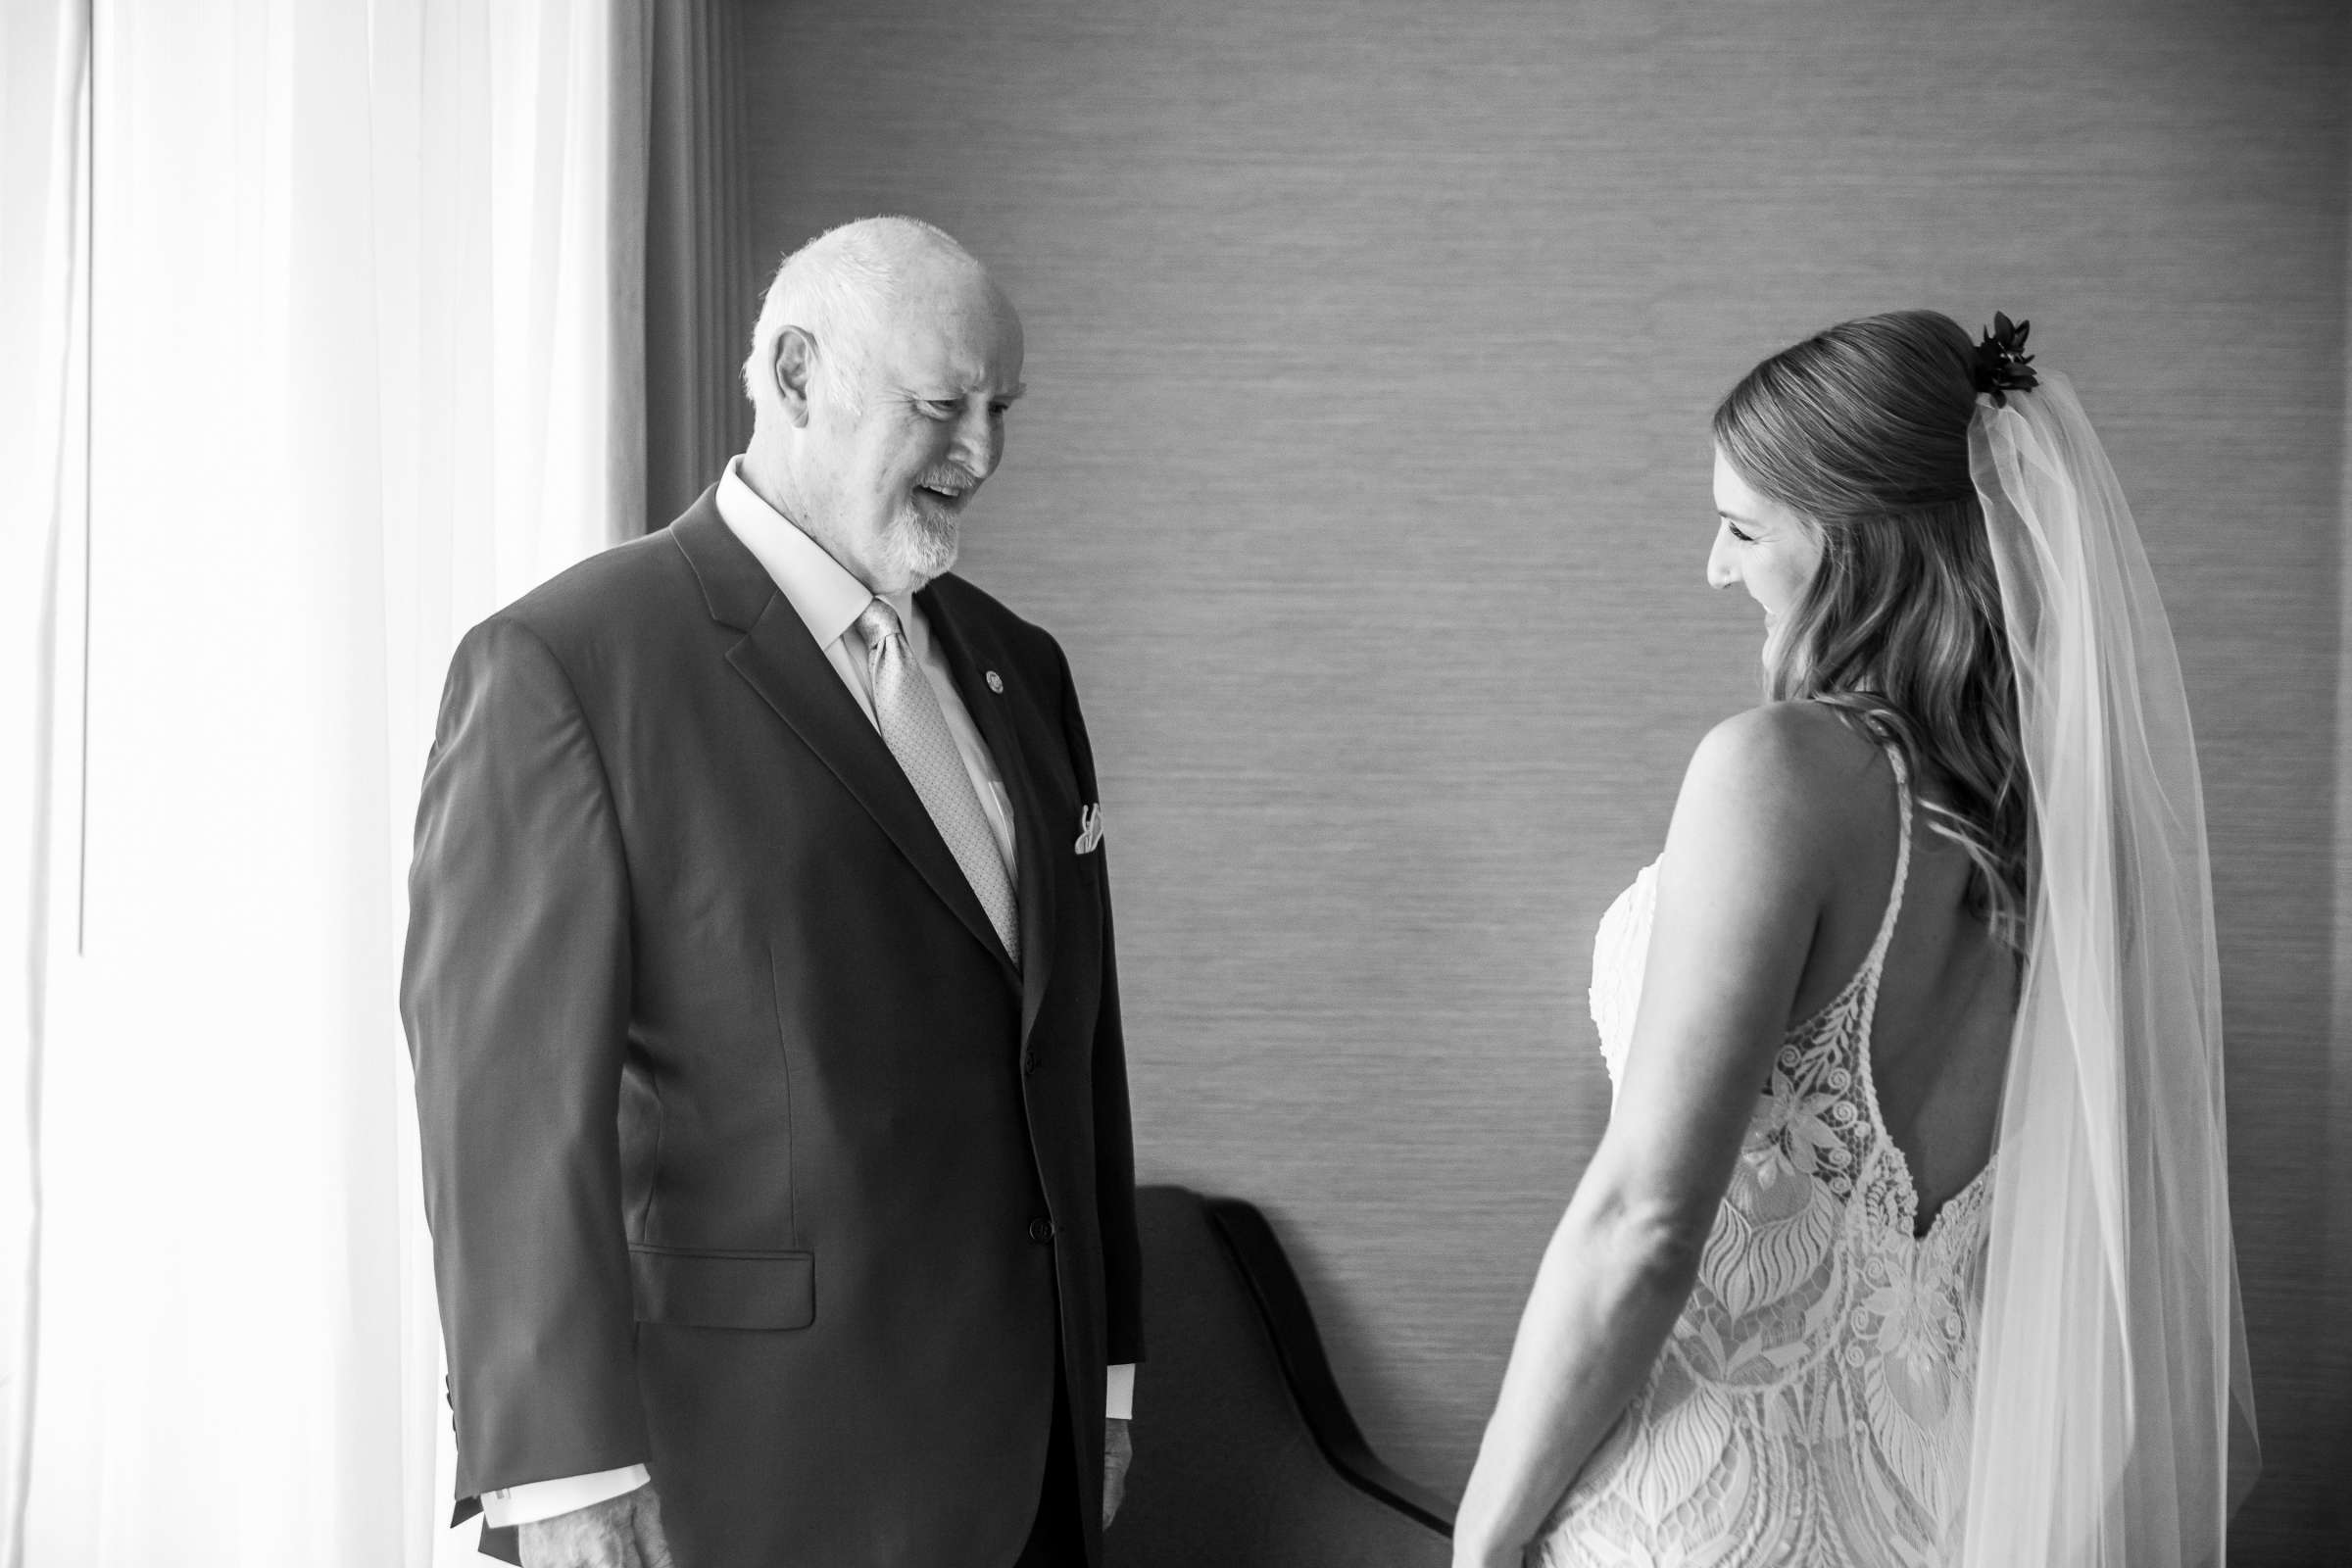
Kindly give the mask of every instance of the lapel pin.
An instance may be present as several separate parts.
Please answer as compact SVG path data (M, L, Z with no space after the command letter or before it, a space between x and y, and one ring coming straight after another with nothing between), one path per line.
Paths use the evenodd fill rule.
M1002 694L1004 690L1003 679L994 669L986 671L986 682L992 693Z
M1102 840L1103 832L1102 808L1099 804L1085 806L1082 809L1080 825L1081 833L1074 846L1076 854L1085 855L1099 848Z

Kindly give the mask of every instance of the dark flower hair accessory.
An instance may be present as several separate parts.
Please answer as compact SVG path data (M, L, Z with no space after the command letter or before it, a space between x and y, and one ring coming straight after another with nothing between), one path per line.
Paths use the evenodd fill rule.
M1973 356L1972 380L1977 391L1990 396L1995 406L2006 406L2006 392L2029 390L2038 386L2038 375L2032 368L2032 357L2023 352L2030 331L2031 321L2012 322L2006 315L1996 311L1993 327L1984 333Z

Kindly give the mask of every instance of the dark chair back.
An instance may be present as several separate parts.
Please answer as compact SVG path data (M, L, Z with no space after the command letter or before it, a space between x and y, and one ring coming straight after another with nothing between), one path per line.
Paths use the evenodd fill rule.
M1106 1539L1107 1568L1443 1568L1449 1562L1449 1510L1444 1500L1392 1473L1372 1455L1339 1395L1298 1281L1263 1216L1249 1204L1159 1185L1139 1189L1148 1358L1138 1370L1134 1464L1125 1504Z

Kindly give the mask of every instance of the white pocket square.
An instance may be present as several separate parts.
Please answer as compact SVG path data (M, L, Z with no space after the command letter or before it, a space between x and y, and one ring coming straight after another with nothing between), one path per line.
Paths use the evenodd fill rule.
M1099 804L1085 806L1081 810L1080 834L1075 843L1075 853L1082 855L1094 852L1100 847L1103 836L1103 826L1102 809Z

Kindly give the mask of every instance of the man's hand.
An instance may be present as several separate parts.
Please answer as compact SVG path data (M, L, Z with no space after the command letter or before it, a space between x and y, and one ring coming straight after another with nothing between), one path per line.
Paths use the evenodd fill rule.
M658 1494L651 1485L582 1508L518 1527L522 1568L672 1568L672 1560L662 1524Z
M1132 1445L1128 1420L1109 1417L1106 1421L1103 1492L1103 1526L1107 1530L1123 1500L1126 1476L1132 1461Z

